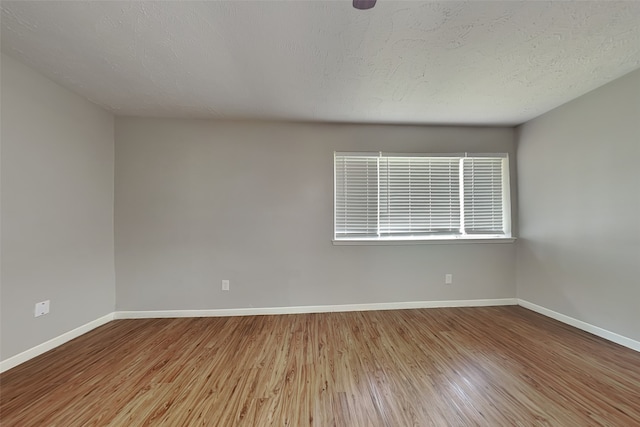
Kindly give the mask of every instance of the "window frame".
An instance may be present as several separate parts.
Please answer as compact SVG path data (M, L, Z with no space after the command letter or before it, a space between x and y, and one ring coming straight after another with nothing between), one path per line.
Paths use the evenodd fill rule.
M427 244L478 243L511 243L517 239L512 233L512 217L510 170L509 154L504 152L462 153L400 153L378 152L348 152L334 151L333 226L333 237L332 241L334 245L404 245ZM337 164L336 160L337 156L384 157L426 157L430 158L447 157L459 158L460 162L459 172L460 176L459 184L461 198L464 198L464 175L463 160L474 158L502 158L502 209L504 233L474 233L470 234L462 233L441 234L443 233L423 234L418 236L412 235L379 236L338 237L336 228L337 222ZM461 228L464 223L465 210L463 205L460 206ZM380 201L380 192L378 188L378 204Z

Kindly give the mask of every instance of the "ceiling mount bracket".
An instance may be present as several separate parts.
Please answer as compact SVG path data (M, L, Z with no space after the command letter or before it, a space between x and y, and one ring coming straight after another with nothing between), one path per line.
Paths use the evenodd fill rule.
M375 5L377 0L353 0L353 7L360 10L365 10L373 8Z

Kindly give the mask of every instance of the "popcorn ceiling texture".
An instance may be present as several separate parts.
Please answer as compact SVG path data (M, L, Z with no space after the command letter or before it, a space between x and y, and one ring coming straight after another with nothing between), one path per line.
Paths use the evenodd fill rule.
M640 66L640 2L546 2L530 1L406 2L382 0L370 11L356 11L349 1L249 2L2 2L2 51L118 115L355 122L513 125L522 123L635 69Z

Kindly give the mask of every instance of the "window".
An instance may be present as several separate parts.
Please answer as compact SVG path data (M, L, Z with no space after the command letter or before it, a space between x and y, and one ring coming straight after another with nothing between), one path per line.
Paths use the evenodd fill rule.
M334 215L334 240L339 241L426 240L510 238L509 166L507 154L448 154L442 155L367 153L336 153L334 154L335 192Z

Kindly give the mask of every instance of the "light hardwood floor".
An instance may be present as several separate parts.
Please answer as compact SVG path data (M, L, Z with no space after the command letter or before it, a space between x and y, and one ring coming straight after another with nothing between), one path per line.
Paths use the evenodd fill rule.
M640 426L640 353L629 350L519 307L488 307L217 318L119 320L108 324L0 375L0 418L2 426L237 426L431 426Z

